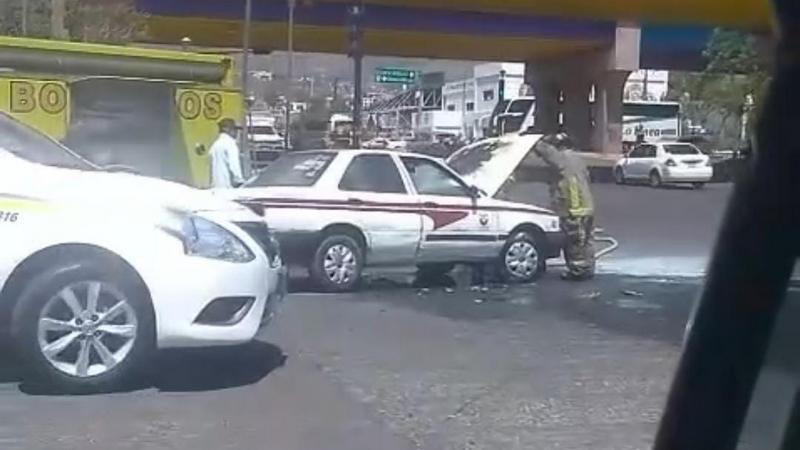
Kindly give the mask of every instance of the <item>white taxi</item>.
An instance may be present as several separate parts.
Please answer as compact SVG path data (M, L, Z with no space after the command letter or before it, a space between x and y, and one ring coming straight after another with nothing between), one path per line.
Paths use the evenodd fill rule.
M0 315L0 331L10 339L35 375L68 390L103 390L117 385L144 366L156 348L227 345L249 342L269 319L286 292L285 276L277 246L261 219L243 206L216 198L210 193L165 181L129 174L105 172L55 142L0 113Z
M549 210L530 205L501 201L493 197L540 136L517 136L513 138L498 138L489 143L465 148L451 159L452 166L471 172L466 180L443 161L422 155L372 150L320 150L285 154L242 188L217 191L219 195L247 204L262 214L280 241L286 261L307 267L313 279L323 288L330 291L344 291L354 289L365 267L400 266L416 265L426 272L447 272L457 263L496 262L501 275L511 282L526 282L536 279L545 269L547 259L560 255L563 240L558 217Z

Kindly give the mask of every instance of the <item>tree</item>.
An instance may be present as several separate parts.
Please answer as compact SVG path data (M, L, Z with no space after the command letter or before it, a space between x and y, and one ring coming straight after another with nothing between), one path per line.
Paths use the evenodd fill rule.
M136 10L135 0L70 0L68 5L67 26L70 37L89 42L114 42L123 43L132 41L143 36L146 31L145 22L146 17Z
M50 0L0 0L0 33L7 35L20 36L25 35L35 37L50 37ZM22 14L25 9L26 14Z
M734 143L739 140L743 113L758 106L769 78L768 60L762 55L769 54L760 49L761 43L757 37L743 32L721 29L716 29L708 43L704 55L708 62L704 71L697 74L672 74L670 99L681 102L684 115L695 123L706 124L713 123L719 132L722 143Z
M64 38L92 42L101 42L124 43L137 39L145 33L145 16L135 9L135 0L0 0L0 33L8 35L19 36ZM64 5L63 17L60 5Z

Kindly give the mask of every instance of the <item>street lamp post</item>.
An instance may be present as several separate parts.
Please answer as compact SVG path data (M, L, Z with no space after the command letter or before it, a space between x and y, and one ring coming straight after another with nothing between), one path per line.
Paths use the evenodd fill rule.
M363 97L362 84L363 40L363 33L362 24L365 8L362 0L360 3L353 5L349 8L349 46L348 55L353 59L354 67L354 83L352 113L353 126L352 143L352 147L356 148L360 147L361 135L361 127L362 123L361 118Z
M296 0L288 0L288 25L287 48L287 86L285 110L284 146L287 151L290 147L291 105L293 80L294 48L294 16Z

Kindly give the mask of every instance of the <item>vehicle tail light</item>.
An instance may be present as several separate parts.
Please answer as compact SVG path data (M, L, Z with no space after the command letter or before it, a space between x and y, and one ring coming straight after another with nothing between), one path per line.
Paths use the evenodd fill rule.
M673 167L677 166L676 162L674 160L670 159L668 159L665 164L669 167Z

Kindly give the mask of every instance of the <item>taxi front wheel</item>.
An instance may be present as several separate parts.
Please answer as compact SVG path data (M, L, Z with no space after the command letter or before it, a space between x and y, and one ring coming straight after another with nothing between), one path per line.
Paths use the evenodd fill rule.
M343 292L352 291L360 281L364 263L364 255L361 247L356 240L345 234L330 235L322 241L315 253L310 271L313 279L320 288L328 292Z
M542 250L542 243L533 234L526 232L519 232L509 238L504 247L498 263L498 269L502 279L509 283L528 283L534 281L539 278L546 269L546 262Z
M33 277L23 291L14 312L12 329L15 343L33 377L58 390L73 393L104 392L122 387L144 368L154 349L154 318L148 294L136 279L118 266L88 259L55 265Z

